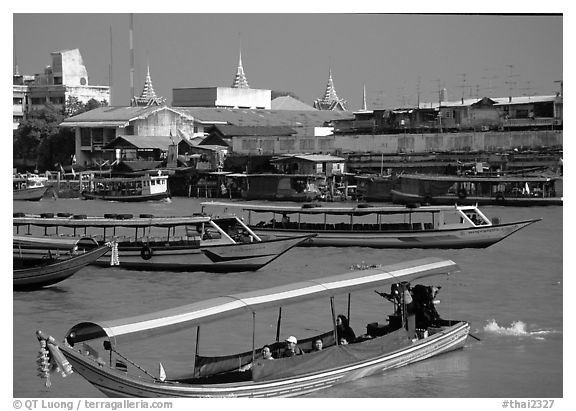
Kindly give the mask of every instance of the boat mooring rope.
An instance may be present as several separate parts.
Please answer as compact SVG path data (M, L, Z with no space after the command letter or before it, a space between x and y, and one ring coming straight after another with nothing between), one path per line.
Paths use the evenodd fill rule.
M137 364L128 358L124 356L117 351L112 347L110 345L110 350L120 357L124 360L125 360L138 369L154 379L155 380L159 380L159 378L155 376L142 367ZM112 366L112 364L109 365Z

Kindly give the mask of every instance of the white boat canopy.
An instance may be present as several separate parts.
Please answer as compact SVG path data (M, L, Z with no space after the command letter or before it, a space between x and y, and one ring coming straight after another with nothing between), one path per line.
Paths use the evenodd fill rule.
M161 217L163 216L151 217L136 217L128 219L121 219L98 217L88 217L81 219L76 219L73 217L59 217L45 218L38 216L27 216L23 217L13 217L13 225L28 225L54 227L54 226L71 227L147 227L151 226L166 227L207 223L213 219L207 216Z
M410 208L403 206L373 206L369 204L361 204L355 207L327 207L314 204L313 206L305 204L301 206L282 206L239 203L215 202L203 202L201 207L211 207L209 206L222 207L239 208L245 211L249 211L267 213L279 213L292 214L296 213L305 214L319 214L357 215L376 214L398 214L421 213L439 213L444 211L461 210L477 210L477 206L462 206L458 205L442 206L422 206L414 208Z
M267 289L219 297L179 307L124 319L98 322L84 322L76 325L67 333L67 341L72 344L93 339L109 337L113 345L122 340L127 341L172 332L244 313L249 313L268 308L285 306L303 301L332 296L389 284L442 274L449 274L460 270L454 261L431 257L423 259L395 264L376 269L362 270L275 287Z
M92 238L88 237L73 238L45 237L36 237L28 235L13 235L13 248L41 248L47 250L71 250L78 246L98 247L98 242Z

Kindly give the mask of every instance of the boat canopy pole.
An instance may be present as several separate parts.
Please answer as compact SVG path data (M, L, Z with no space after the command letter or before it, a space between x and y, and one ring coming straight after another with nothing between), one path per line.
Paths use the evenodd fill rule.
M254 363L255 359L255 335L256 331L255 327L256 320L255 318L256 314L254 310L252 313L253 320L252 329L252 363Z
M282 312L282 307L279 307L279 311L277 323L276 338L276 342L279 342L280 336L280 331Z
M193 376L195 377L197 376L196 367L196 360L198 355L199 349L200 328L200 325L199 325L195 328L197 328L196 333L196 342L194 359L193 371L194 369Z
M211 226L217 230L221 235L222 237L227 239L233 244L237 243L236 242L235 240L231 238L228 234L217 225L214 221L210 220L209 222L210 226Z
M236 220L244 229L246 231L257 241L262 241L260 237L251 230L248 225L245 224L242 220L237 217L235 217Z
M333 332L335 343L335 345L339 345L339 342L337 336L337 329L335 312L334 303L334 298L332 295L330 298L331 311L333 324Z
M350 321L351 305L351 293L348 293L348 298L347 311L347 315L348 321Z

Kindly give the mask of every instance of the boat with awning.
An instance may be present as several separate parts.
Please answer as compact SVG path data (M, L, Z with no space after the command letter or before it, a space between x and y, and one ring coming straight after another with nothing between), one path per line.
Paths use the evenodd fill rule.
M247 225L261 237L285 238L297 235L316 234L311 240L301 244L301 246L330 246L343 247L354 246L380 248L485 248L502 240L519 230L541 219L523 220L503 223L497 218L490 219L476 206L422 206L415 204L408 206L380 206L367 203L360 203L351 207L333 207L321 205L317 203L306 203L300 206L292 206L256 203L224 202L203 202L203 211L217 215L221 213L226 214L247 216Z
M227 295L153 313L109 321L87 320L74 325L61 343L41 330L36 332L48 364L57 364L65 374L76 372L108 396L115 397L246 397L297 396L403 366L463 347L470 329L469 322L442 319L433 307L437 288L410 283L439 275L451 276L460 269L453 261L436 258L422 259L293 283L262 290ZM196 343L193 355L194 365L187 375L174 376L160 365L158 372L148 369L129 358L121 347L144 339L159 338L184 329L196 329ZM377 292L393 303L393 312L386 323L371 322L367 326L367 332L346 344L339 339L333 300L337 296L348 295L350 308L350 297L383 286L390 286L391 294ZM325 331L297 343L306 354L287 358L281 356L280 332L289 332L291 323L282 318L282 308L288 306L300 307L304 302L324 300L332 310L332 328L328 325ZM252 347L247 351L225 356L202 356L199 352L203 346L200 329L222 319L246 317L252 321ZM279 311L274 342L268 345L275 354L276 359L271 361L260 356L261 347L255 345L256 324L260 313L270 309ZM320 338L325 346L321 351L312 351L312 342ZM160 349L160 355L150 352L156 359L174 353L162 352L162 345L148 345ZM183 340L181 361L190 353L189 345ZM107 353L101 353L97 347L103 347ZM245 329L250 330L249 322Z
M303 235L290 238L262 239L236 217L214 219L208 216L154 216L146 213L136 216L129 214L108 214L97 217L64 213L43 213L39 215L31 215L16 213L13 218L13 235L41 239L45 244L27 248L22 254L23 258L38 259L47 248L54 247L63 239L81 236L94 238L100 245L112 241L118 242L119 268L139 270L229 272L240 271L253 271L262 268L303 241L307 241L312 235ZM102 256L94 264L108 266L110 261Z

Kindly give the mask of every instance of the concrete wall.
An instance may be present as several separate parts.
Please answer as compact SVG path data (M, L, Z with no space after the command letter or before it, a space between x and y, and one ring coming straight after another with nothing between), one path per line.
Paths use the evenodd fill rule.
M343 152L414 153L419 153L437 151L484 151L505 150L520 147L550 147L563 145L563 131L545 130L547 131L480 132L432 134L405 134L383 135L358 135L334 136L334 148Z
M231 107L259 109L271 109L271 90L246 88L216 87L209 87L207 88L183 88L173 89L173 98L172 105L176 107Z

